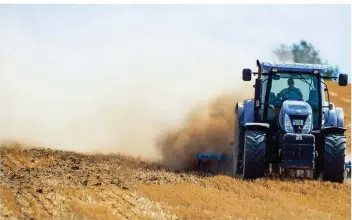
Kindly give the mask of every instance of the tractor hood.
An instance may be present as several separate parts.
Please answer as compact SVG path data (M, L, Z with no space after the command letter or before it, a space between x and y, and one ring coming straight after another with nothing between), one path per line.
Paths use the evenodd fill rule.
M285 102L284 100L280 113L280 125L283 130L288 133L307 133L311 132L312 128L313 121L312 116L312 111L311 107L307 102L303 101L286 100Z
M304 101L297 101L291 100L287 100L283 102L281 111L284 113L291 115L303 115L307 116L311 114L312 112L311 106L306 102Z

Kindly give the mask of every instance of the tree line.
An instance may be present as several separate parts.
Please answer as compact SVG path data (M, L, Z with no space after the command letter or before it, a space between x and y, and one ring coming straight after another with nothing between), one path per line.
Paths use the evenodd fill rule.
M302 40L298 43L294 43L290 45L284 44L282 44L277 48L272 51L278 59L282 62L284 62L291 61L295 63L300 63L319 64L326 65L328 68L328 72L324 75L329 76L338 76L339 72L339 70L338 66L333 66L329 64L328 65L328 61L322 59L320 55L318 50L310 43L304 40Z

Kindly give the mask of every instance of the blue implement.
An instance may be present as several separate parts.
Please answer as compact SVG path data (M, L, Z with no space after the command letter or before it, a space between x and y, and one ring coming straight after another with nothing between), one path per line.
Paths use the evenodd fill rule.
M216 174L223 174L230 173L232 168L231 164L232 160L232 158L231 154L220 152L216 153L210 152L206 153L197 153L197 163L198 169L204 172Z
M207 159L225 160L230 160L232 159L231 155L230 155L226 153L220 153L222 152L215 153L210 152L206 153L197 153L197 158L198 160Z

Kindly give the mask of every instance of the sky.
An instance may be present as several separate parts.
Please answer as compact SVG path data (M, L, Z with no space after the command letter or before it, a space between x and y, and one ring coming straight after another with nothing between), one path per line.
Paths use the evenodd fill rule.
M62 60L63 54L67 53L65 59L81 57L85 61L92 50L96 54L117 54L117 47L122 52L130 51L131 56L135 56L136 51L152 47L154 52L162 53L172 59L182 53L182 49L192 49L200 47L202 43L209 44L206 51L210 53L220 51L210 51L224 49L229 55L248 54L253 61L253 56L272 61L272 49L282 43L290 44L295 43L302 39L309 40L320 52L321 56L332 64L340 67L341 71L348 72L350 67L351 9L350 5L99 5L0 5L1 49L16 56L20 53L27 57L25 52L32 51L34 47L43 51L37 51L48 57L54 56L56 60ZM168 52L171 46L180 44L179 51ZM103 65L111 63L114 58L110 58ZM238 51L238 47L244 47L246 51ZM96 57L90 55L90 59L96 60ZM143 49L140 44L144 45Z
M0 130L4 138L13 138L34 141L44 144L69 148L74 144L89 149L94 149L103 142L107 146L130 142L129 134L148 131L153 137L159 125L181 120L190 107L225 91L237 89L243 67L255 68L256 59L267 61L277 61L271 50L283 44L297 43L302 39L309 41L320 51L321 57L333 65L337 65L341 72L350 74L351 58L351 5L233 5L0 5L0 98L2 126ZM133 139L135 145L145 144L152 145L152 140L144 144ZM90 140L88 145L86 139Z

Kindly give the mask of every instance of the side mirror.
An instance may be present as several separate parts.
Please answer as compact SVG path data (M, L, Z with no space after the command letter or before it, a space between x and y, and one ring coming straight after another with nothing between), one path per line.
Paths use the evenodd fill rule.
M339 80L338 84L339 82L339 86L347 86L348 80L348 75L346 74L339 74Z
M242 76L243 81L251 81L252 77L252 71L249 69L243 69Z

